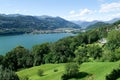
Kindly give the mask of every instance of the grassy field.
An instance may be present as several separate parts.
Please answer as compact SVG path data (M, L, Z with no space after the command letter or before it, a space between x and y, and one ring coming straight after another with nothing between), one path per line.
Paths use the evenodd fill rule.
M28 76L30 80L61 80L61 76L64 72L64 65L66 64L46 64L44 65L38 66L22 70L17 72L18 76L21 77ZM120 63L120 61L118 62L91 62L83 63L80 67L80 72L85 74L87 75L85 75L80 78L74 79L76 78L72 79L69 80L105 80L105 76L110 73L113 69L118 67ZM42 76L38 76L37 73L39 69L45 70L44 71L44 75ZM58 69L58 71L56 72L54 72L54 69Z

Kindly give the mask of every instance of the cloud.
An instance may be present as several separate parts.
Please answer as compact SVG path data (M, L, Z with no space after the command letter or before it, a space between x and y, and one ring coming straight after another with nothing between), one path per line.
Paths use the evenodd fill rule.
M81 11L79 15L82 16L86 15L87 14L91 14L92 12L93 11L88 9L85 9L81 10Z
M75 11L73 10L69 12L71 14L75 14Z
M64 18L70 20L77 20L88 21L99 20L106 21L110 20L114 18L118 18L119 17L120 19L120 2L115 2L111 3L107 4L109 3L105 4L103 4L99 6L101 8L94 10L93 10L86 8L78 10L73 10L68 13L70 14L63 17Z
M93 13L93 11L86 8L84 9L79 10L81 11L75 11L73 10L69 12L70 15L69 16L73 17L77 17L82 16Z
M113 14L109 17L111 17L111 19L116 18L120 18L120 13L116 13L118 14Z
M112 3L107 4L109 3L106 4L102 4L100 9L99 12L102 12L100 13L105 12L106 12L119 11L120 9L120 2L114 2Z
M70 20L85 20L89 18L87 16L94 13L96 11L92 10L85 8L86 9L81 9L77 11L73 10L68 13L70 14L63 17L64 18Z

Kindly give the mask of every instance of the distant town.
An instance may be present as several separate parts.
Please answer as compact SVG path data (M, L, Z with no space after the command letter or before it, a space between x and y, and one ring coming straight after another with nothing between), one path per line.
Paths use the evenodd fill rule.
M82 31L83 33L84 30L72 28L57 28L59 29L51 30L35 30L31 33L35 34L39 34L50 33L80 33Z

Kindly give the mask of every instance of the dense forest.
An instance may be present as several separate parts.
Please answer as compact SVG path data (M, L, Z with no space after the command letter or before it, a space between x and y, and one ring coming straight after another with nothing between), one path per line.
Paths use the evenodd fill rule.
M29 50L21 46L18 46L6 54L5 56L1 55L0 58L0 62L1 66L0 70L2 70L5 74L2 74L6 77L5 75L6 75L6 70L14 75L11 76L16 76L15 77L16 79L17 80L18 79L17 75L13 72L10 71L16 71L23 68L29 68L27 67L37 66L42 64L51 63L61 63L76 62L77 64L81 64L85 62L91 62L95 61L106 62L106 61L110 62L114 62L120 60L120 21L118 21L116 22L108 25L93 29L87 31L80 34L76 36L72 36L61 39L56 42L52 43L45 43L38 45L40 44L33 46L34 47L30 50ZM108 74L108 77L106 77L110 80ZM11 80L15 80L15 79L8 79ZM0 76L0 80L1 78L3 76ZM62 77L66 77L66 73L65 76ZM71 75L67 76L70 77ZM73 65L71 66L76 66L74 65ZM3 80L8 80L6 79L5 79ZM10 76L8 77L9 78L10 78ZM75 74L77 74L76 72Z

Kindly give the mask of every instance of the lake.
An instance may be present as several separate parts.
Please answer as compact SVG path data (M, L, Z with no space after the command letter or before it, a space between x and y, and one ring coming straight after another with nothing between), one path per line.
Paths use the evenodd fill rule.
M0 54L4 54L3 55L17 46L20 45L28 49L31 49L34 45L41 44L47 42L54 42L60 39L68 36L72 36L76 34L68 33L55 33L53 34L25 34L21 35L7 36L0 36Z

